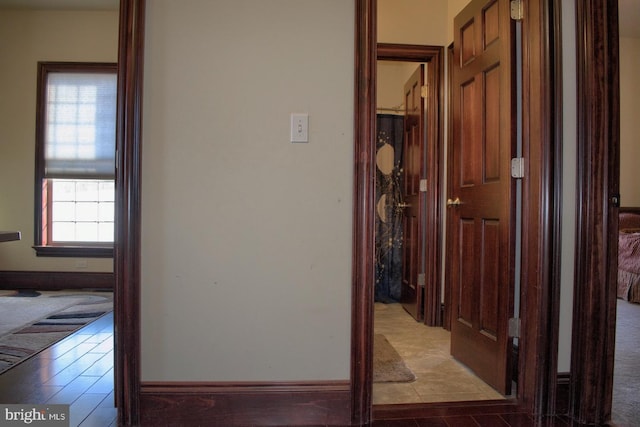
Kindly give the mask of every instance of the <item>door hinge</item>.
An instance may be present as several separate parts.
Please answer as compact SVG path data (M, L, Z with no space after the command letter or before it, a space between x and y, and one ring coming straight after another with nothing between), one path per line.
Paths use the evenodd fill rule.
M508 327L509 337L514 338L518 338L520 337L520 333L521 323L520 318L510 318L508 323Z
M511 0L510 4L511 18L516 21L522 21L524 16L523 0Z
M524 159L523 157L519 157L517 158L512 158L511 161L511 176L514 178L523 178L524 176Z
M428 87L429 86L425 85L421 87L421 97L423 98L427 98L428 96Z
M427 179L421 179L420 181L419 188L420 192L427 192Z
M421 287L425 287L425 281L426 283L425 274L423 273L419 274L418 275L418 286Z

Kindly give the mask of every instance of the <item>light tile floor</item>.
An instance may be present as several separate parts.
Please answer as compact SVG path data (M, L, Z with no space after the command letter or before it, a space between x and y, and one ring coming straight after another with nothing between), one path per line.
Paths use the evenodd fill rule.
M417 377L415 381L408 383L373 383L373 404L428 403L458 401L505 399L502 395L478 378L468 369L450 356L450 333L442 328L426 326L416 321L402 308L401 304L389 304L375 303L374 331L384 335L402 357L408 367Z

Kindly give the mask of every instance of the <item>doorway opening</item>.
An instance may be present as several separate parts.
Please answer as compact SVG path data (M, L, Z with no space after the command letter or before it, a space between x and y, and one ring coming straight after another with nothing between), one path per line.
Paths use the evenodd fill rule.
M552 325L557 325L556 296L552 291L555 278L550 272L552 266L544 260L557 257L552 237L557 221L554 204L556 191L552 184L554 139L557 135L553 132L547 133L540 129L554 129L555 120L554 109L547 104L556 99L554 81L556 74L547 73L552 54L549 45L540 42L542 35L558 42L551 30L557 27L541 25L546 20L552 21L557 15L549 13L549 4L540 2L528 8L524 14L535 24L523 27L522 44L524 52L536 51L536 55L523 55L523 140L523 157L537 160L527 165L530 175L523 182L523 232L520 304L524 327L519 342L522 349L526 348L519 357L517 399L509 399L499 402L460 402L452 406L445 406L449 414L482 412L488 404L496 411L512 412L516 410L538 413L549 413L554 404L557 354L554 337L556 332ZM373 295L374 271L374 220L375 210L373 178L375 171L375 68L380 52L377 48L376 26L377 14L375 0L357 0L356 5L356 86L355 145L356 161L355 170L353 303L352 390L352 420L354 424L365 423L373 418L380 419L418 413L422 416L439 413L444 405L378 405L373 409L371 398L373 385L372 377L373 323L374 301ZM435 200L445 200L441 191ZM548 225L540 230L539 224Z
M442 169L442 124L440 120L443 106L437 96L443 83L441 66L443 51L441 47L378 44L376 100L376 258L374 322L373 405L489 400L501 400L505 398L450 355L450 332L443 328L443 307L440 262L441 224L438 220L427 223L427 207L439 206L440 191L427 191L430 179L436 187L443 183L439 173ZM423 50L422 55L408 58L402 49ZM432 249L431 265L427 268L427 248ZM433 218L440 218L439 208Z
M397 103L387 100L386 81L396 75L403 89L400 107L404 110L404 132L397 133L405 140L396 154L398 173L386 165L387 152L392 151L386 124L388 117L378 115L376 142L377 210L378 224L397 218L402 224L400 238L387 238L386 233L379 233L378 255L383 254L394 241L401 241L401 277L399 294L395 296L412 317L431 326L443 325L440 305L446 307L448 334L408 336L403 343L396 339L396 345L412 350L412 357L406 361L421 371L413 386L402 388L408 392L406 398L422 403L435 401L500 400L512 396L514 342L517 335L509 333L508 324L514 316L514 304L519 266L516 255L517 241L517 187L523 175L511 176L510 165L517 152L517 71L516 25L509 15L507 3L474 1L463 8L453 20L454 45L449 56L450 123L448 139L447 226L446 282L443 293L441 275L433 275L432 260L423 256L429 248L441 249L433 237L442 226L443 216L436 217L435 226L430 228L423 209L438 202L439 191L428 191L429 170L443 170L428 149L434 144L428 117L442 105L429 105L428 85L422 86L430 74L429 63L421 64L413 71L410 63L404 73L378 59L376 72L377 86L377 107L386 110ZM387 319L386 324L374 323L374 335L381 328L399 338L407 328L394 328L389 326L391 316L384 316L382 312L387 306L375 304L374 314L375 320ZM374 404L385 394L384 403L393 403L392 399L401 399L389 384L374 384ZM376 302L386 302L384 291L392 289L377 268L376 274ZM399 178L397 195L381 194L387 187L388 175ZM381 209L387 199L397 201L391 215ZM441 358L416 347L436 349ZM374 340L374 363L378 361L378 350ZM433 180L440 188L444 188L442 180ZM374 383L378 378L374 364ZM444 293L450 298L436 298Z

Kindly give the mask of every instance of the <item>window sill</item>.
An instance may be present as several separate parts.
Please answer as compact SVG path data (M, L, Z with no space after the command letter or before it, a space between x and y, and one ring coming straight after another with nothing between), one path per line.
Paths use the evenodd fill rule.
M114 248L111 246L33 246L37 256L40 257L69 257L92 258L113 258L114 254Z

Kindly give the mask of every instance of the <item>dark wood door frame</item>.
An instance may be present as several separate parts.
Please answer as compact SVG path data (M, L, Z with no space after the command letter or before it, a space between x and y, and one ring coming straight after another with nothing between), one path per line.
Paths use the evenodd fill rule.
M424 313L424 323L430 326L442 326L441 301L441 259L442 229L440 220L442 207L442 200L441 188L444 158L443 154L444 90L444 47L438 46L378 43L376 56L377 60L428 63L425 83L427 87L426 124L427 133L426 138L426 157L427 171L424 177L427 181L426 202L424 221L426 238L424 254L425 278L425 292L423 305Z
M116 202L116 237L114 265L115 275L114 303L115 329L115 398L118 409L118 425L128 426L139 425L140 397L140 281L141 177L142 98L144 22L145 0L120 0L118 67L117 141Z
M521 317L524 325L520 345L518 399L501 402L474 402L452 405L411 405L376 408L376 417L428 415L482 412L488 404L507 412L521 410L540 415L554 412L557 364L557 346L559 283L555 266L559 265L558 247L560 184L557 174L559 162L559 94L557 53L560 45L559 28L559 5L550 0L532 0L525 3L525 18L522 25L523 70L527 70L523 78L523 149L528 175L523 181L523 235L521 281ZM356 0L355 175L354 209L352 320L352 421L355 426L371 421L373 305L374 213L374 142L375 126L376 6L376 0Z
M575 258L574 297L574 312L572 330L571 387L570 414L576 421L593 424L602 424L611 418L616 316L618 209L613 199L619 192L619 56L618 11L617 1L603 0L576 0L577 102L577 181L578 189Z

